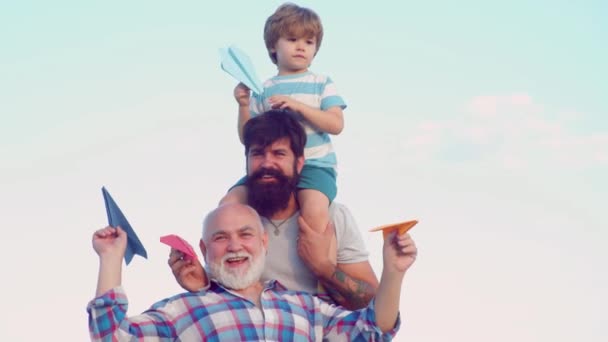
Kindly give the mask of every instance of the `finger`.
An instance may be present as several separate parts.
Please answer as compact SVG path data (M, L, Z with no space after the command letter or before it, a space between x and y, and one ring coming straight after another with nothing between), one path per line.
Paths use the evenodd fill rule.
M396 231L390 231L384 238L384 243L395 243L396 241Z
M119 226L118 225L115 232L116 236L121 238L126 236L126 232Z
M171 268L173 274L176 276L180 274L182 274L183 270L188 266L188 261L179 259L172 264L170 264L170 268Z
M409 237L404 238L402 237L398 237L395 241L399 246L414 245L415 245L414 240Z
M189 275L194 273L195 269L193 265L184 265L179 271L178 273L175 273L175 276L181 279L184 279Z
M108 226L107 227L97 230L94 234L95 237L101 238L105 238L114 234L115 230L115 228Z
M335 236L335 228L333 222L329 221L327 225L324 233L325 235L325 237L331 238L334 234Z
M312 230L312 229L304 219L302 215L298 216L298 223L300 230L300 234L307 234L311 232Z
M173 262L179 259L183 259L184 255L184 253L172 247L170 250L169 259L169 260L173 260Z
M417 255L417 250L416 246L412 245L408 245L408 246L400 248L399 247L399 251L401 254L408 255L413 255L413 256Z
M176 249L172 248L170 254L168 262L170 266L176 263L176 262L185 260L184 253Z

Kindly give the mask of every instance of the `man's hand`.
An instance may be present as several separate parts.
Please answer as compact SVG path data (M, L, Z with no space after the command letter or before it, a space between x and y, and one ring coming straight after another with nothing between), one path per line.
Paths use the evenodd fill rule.
M384 271L392 271L402 273L408 270L415 260L417 256L417 248L411 236L408 233L400 234L396 231L388 235L385 240L383 249L384 263Z
M298 254L308 267L315 275L330 278L336 266L332 263L329 255L332 243L336 246L336 239L333 225L330 221L324 233L320 233L312 229L306 222L302 216L298 217L299 228L300 228L297 242Z
M117 257L118 259L122 259L125 253L127 242L127 234L119 227L115 228L110 226L104 228L96 231L93 235L92 240L92 244L95 251L100 257Z
M190 292L196 292L208 284L208 280L206 274L199 260L195 258L194 259L190 258L186 259L183 253L171 247L168 263L176 280L181 287Z
M233 93L236 100L240 107L249 107L250 99L250 89L242 83L239 83L235 88Z
M95 232L92 239L92 244L95 251L99 256L100 264L96 292L96 296L100 296L115 287L121 285L122 260L125 253L127 242L127 234L119 227L116 228L108 226Z
M301 108L304 104L288 96L284 95L275 95L268 98L268 103L271 105L272 109L289 109L295 112L301 113Z

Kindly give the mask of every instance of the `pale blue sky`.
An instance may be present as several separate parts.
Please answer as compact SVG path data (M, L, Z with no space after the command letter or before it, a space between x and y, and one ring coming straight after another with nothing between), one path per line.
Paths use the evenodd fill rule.
M381 271L381 239L366 230L374 226L415 217L421 222L412 233L420 247L420 258L407 277L401 308L405 322L397 340L424 341L603 341L608 338L606 252L608 220L604 215L608 190L608 104L606 100L608 7L604 1L518 1L427 2L377 1L355 5L346 1L317 1L297 2L317 11L325 24L325 39L311 70L331 75L348 104L345 131L334 139L339 159L339 200L352 210L364 235L375 271ZM218 49L235 43L249 54L261 78L276 72L266 55L262 37L263 22L281 2L131 1L127 2L23 1L0 5L0 203L7 234L0 256L6 273L1 288L7 295L8 312L0 323L0 340L25 341L49 339L47 331L60 332L66 341L87 340L85 305L94 293L98 260L89 244L92 232L106 223L100 187L106 185L148 248L149 260L137 259L124 271L124 283L131 300L129 314L139 314L153 302L180 291L166 266L167 250L157 237L174 232L196 242L202 217L245 169L236 131L236 107L231 93L236 81L220 70Z

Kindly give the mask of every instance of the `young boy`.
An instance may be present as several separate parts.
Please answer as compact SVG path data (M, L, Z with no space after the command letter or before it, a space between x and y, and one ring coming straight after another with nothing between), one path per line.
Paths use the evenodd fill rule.
M305 163L298 185L298 198L301 214L313 229L320 232L325 230L329 220L328 206L334 199L337 193L336 178L336 157L328 134L338 135L342 130L344 125L342 111L346 106L344 101L337 93L335 86L329 77L312 73L308 69L320 47L323 35L323 28L319 17L314 11L289 3L281 5L267 20L264 29L264 39L271 60L278 67L278 74L264 83L264 93L250 98L250 90L242 84L237 85L234 91L235 98L239 105L238 124L239 137L242 141L242 128L249 118L271 109L289 109L299 114L299 118L307 134L307 141L305 151ZM219 203L223 204L233 202L247 203L247 195L244 177L227 194ZM331 249L331 259L335 261L335 250Z

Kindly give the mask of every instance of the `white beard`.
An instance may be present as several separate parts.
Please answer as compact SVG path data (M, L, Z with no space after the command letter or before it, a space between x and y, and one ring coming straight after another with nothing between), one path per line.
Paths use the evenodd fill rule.
M259 281L264 270L266 254L266 249L262 248L260 255L254 258L251 254L245 252L237 253L229 253L223 256L221 260L217 263L209 263L209 270L210 276L227 288L235 290L241 290ZM249 267L244 271L240 272L236 272L227 268L225 263L228 258L234 258L236 257L248 257Z

